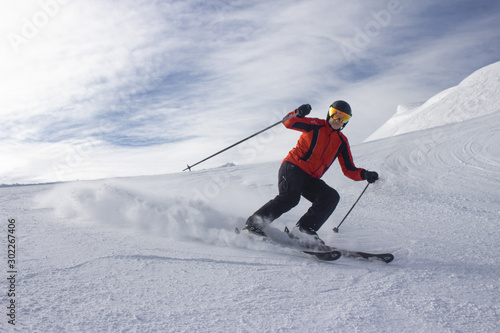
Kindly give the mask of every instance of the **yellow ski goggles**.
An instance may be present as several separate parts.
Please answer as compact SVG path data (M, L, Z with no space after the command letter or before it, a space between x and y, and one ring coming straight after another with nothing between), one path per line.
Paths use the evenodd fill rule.
M334 119L338 120L343 123L347 123L350 120L351 116L332 107L330 107L329 110L329 115Z

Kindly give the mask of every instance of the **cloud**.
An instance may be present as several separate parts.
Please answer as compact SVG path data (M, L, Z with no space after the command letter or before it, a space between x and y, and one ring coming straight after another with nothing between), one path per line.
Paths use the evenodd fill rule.
M66 173L68 180L76 174L83 179L86 170L92 170L87 177L99 177L99 162L103 171L114 161L130 174L175 171L178 166L203 157L267 126L273 121L304 102L313 104L313 116L323 118L328 105L335 99L346 99L352 104L355 115L346 130L352 143L361 142L396 111L397 104L424 100L441 90L454 85L478 68L498 60L498 4L491 2L472 5L467 1L441 1L379 0L370 2L317 0L269 1L192 0L188 1L84 1L41 0L4 4L1 18L0 89L0 142L2 153L16 161L10 168L4 166L0 174L6 180L14 167L25 166L17 180L44 179L51 180L53 175L32 167L35 163L49 166L58 161L57 154L33 154L50 146L51 151L65 152L90 140L93 144L93 168L74 167L75 174ZM213 163L225 164L226 159L247 163L280 158L295 144L296 134L280 130L268 145L255 143L258 154L251 161L240 152L229 152ZM145 165L124 157L127 153L151 161ZM12 45L13 35L21 36L22 42ZM154 163L161 163L166 168L157 168ZM105 152L107 158L96 158Z

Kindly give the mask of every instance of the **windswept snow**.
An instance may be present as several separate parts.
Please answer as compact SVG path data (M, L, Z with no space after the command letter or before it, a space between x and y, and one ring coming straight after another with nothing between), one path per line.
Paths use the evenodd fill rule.
M500 61L478 70L465 79L458 85L438 93L423 104L412 104L399 106L396 114L386 123L365 140L370 141L429 128L463 121L480 117L497 111L500 104Z
M151 177L122 178L43 185L0 188L4 223L2 240L4 271L0 301L5 310L10 299L7 295L7 219L16 219L17 259L16 326L9 325L6 314L0 321L0 332L387 332L497 332L500 321L500 261L498 255L500 248L500 147L500 102L495 110L469 120L377 140L353 147L354 160L358 166L378 171L382 179L371 186L336 234L332 232L366 184L345 179L337 164L325 176L325 181L339 190L341 197L339 207L319 233L326 242L349 249L391 252L397 257L392 263L370 262L342 258L334 262L320 262L304 254L247 239L232 232L236 226L242 226L247 216L276 194L279 161L260 165L236 166ZM272 224L276 228L291 227L309 206L304 199L297 207Z

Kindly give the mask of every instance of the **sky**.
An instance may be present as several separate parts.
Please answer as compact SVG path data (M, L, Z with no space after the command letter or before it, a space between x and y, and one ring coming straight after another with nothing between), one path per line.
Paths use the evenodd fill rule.
M44 182L158 174L176 172L276 122L303 103L312 104L311 117L324 118L330 104L339 99L349 101L353 110L353 117L344 131L353 147L361 143L395 113L398 105L424 101L443 90L456 85L477 69L500 60L500 2L492 0L475 1L385 0L361 1L343 0L232 1L228 0L136 1L57 0L21 1L2 1L0 16L0 184ZM277 127L200 165L197 169L220 166L226 163L247 164L282 160L295 144L300 133Z

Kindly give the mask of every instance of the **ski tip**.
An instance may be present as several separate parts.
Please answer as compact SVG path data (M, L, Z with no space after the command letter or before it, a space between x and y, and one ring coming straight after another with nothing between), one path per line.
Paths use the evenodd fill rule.
M238 227L235 228L235 233L238 234L240 234L240 231Z
M394 255L390 254L384 254L381 258L385 263L389 263L393 261L394 259Z

